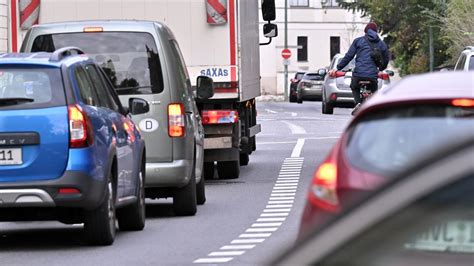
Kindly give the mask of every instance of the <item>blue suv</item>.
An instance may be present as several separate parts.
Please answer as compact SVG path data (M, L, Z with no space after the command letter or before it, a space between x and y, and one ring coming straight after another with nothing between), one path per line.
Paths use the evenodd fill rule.
M130 98L128 108L122 106L108 79L101 69L78 48L66 47L51 53L17 54L0 54L0 221L13 221L57 220L67 224L84 223L85 238L90 244L109 245L114 241L117 220L121 230L143 230L145 223L144 181L145 177L145 144L137 128L130 118L130 114L141 114L149 111L149 104L142 99Z

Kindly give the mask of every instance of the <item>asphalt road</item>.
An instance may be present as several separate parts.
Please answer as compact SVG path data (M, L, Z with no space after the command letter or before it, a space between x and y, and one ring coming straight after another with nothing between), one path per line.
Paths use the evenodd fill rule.
M258 107L258 119L262 126L262 130L257 139L257 151L251 155L250 164L241 168L241 177L236 180L211 180L206 183L207 201L205 205L199 206L197 215L193 217L175 217L169 200L155 200L147 202L147 222L145 230L141 232L118 232L114 245L107 247L90 247L84 244L81 234L82 226L69 226L54 222L0 223L0 265L180 265L209 264L248 265L261 265L270 260L295 240L308 186L315 169L327 154L350 119L350 109L335 109L335 115L321 115L321 102L305 102L301 105L297 104L269 102L259 102Z

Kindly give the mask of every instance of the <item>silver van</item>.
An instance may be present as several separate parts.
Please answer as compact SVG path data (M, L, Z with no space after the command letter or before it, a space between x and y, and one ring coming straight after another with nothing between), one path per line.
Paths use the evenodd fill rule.
M80 48L96 60L108 76L123 103L127 103L130 98L143 98L150 104L150 112L132 117L144 137L147 145L146 158L146 198L160 198L173 197L173 208L176 215L194 215L196 211L196 204L202 204L206 201L204 179L202 175L204 153L203 148L204 132L195 100L195 93L192 89L187 69L175 37L168 27L158 22L144 21L109 20L105 21L87 21L52 23L33 26L27 33L20 51L24 52L34 52L45 51L50 52L62 47L75 46ZM212 96L212 79L199 76L198 83L203 85L197 90L209 94L203 98Z

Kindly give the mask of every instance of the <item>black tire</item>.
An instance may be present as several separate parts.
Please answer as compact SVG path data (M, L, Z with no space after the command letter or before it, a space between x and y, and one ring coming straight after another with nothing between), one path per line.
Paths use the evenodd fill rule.
M173 198L173 207L174 213L178 216L192 216L196 214L197 210L197 203L196 186L195 169L194 165L193 168L190 180L188 184L181 188L176 189Z
M197 204L200 205L204 205L206 201L205 188L205 182L204 177L201 177L201 179L199 183L197 183L196 188L196 194Z
M240 153L240 166L245 166L249 164L249 154L245 153Z
M299 97L297 99L297 103L300 104L304 103L303 102L303 99Z
M206 179L212 179L214 178L215 170L215 163L213 162L204 162L203 171L203 177Z
M220 179L236 179L239 177L240 171L240 165L239 160L234 160L236 161L226 161L218 162L217 165L217 171Z
M334 108L331 104L326 102L326 101L323 100L322 103L322 113L325 114L333 114L334 110Z
M108 178L106 187L105 196L103 201L98 208L94 210L85 212L84 231L87 242L92 245L111 245L114 241L116 230L115 224L116 220L115 209L115 193L114 186L112 180L112 172Z
M144 182L145 178L143 166L141 166L138 174L137 181L137 185L138 185L136 194L137 198L137 201L131 205L125 207L121 209L117 210L117 217L120 230L125 231L140 231L144 229L146 216L145 211L145 195Z

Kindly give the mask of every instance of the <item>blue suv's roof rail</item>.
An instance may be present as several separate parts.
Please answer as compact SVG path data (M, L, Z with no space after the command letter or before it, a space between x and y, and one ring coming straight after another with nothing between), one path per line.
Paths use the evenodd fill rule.
M50 57L49 61L54 61L56 62L61 60L68 56L74 55L80 55L85 53L78 47L68 46L70 47L66 47L55 50Z

